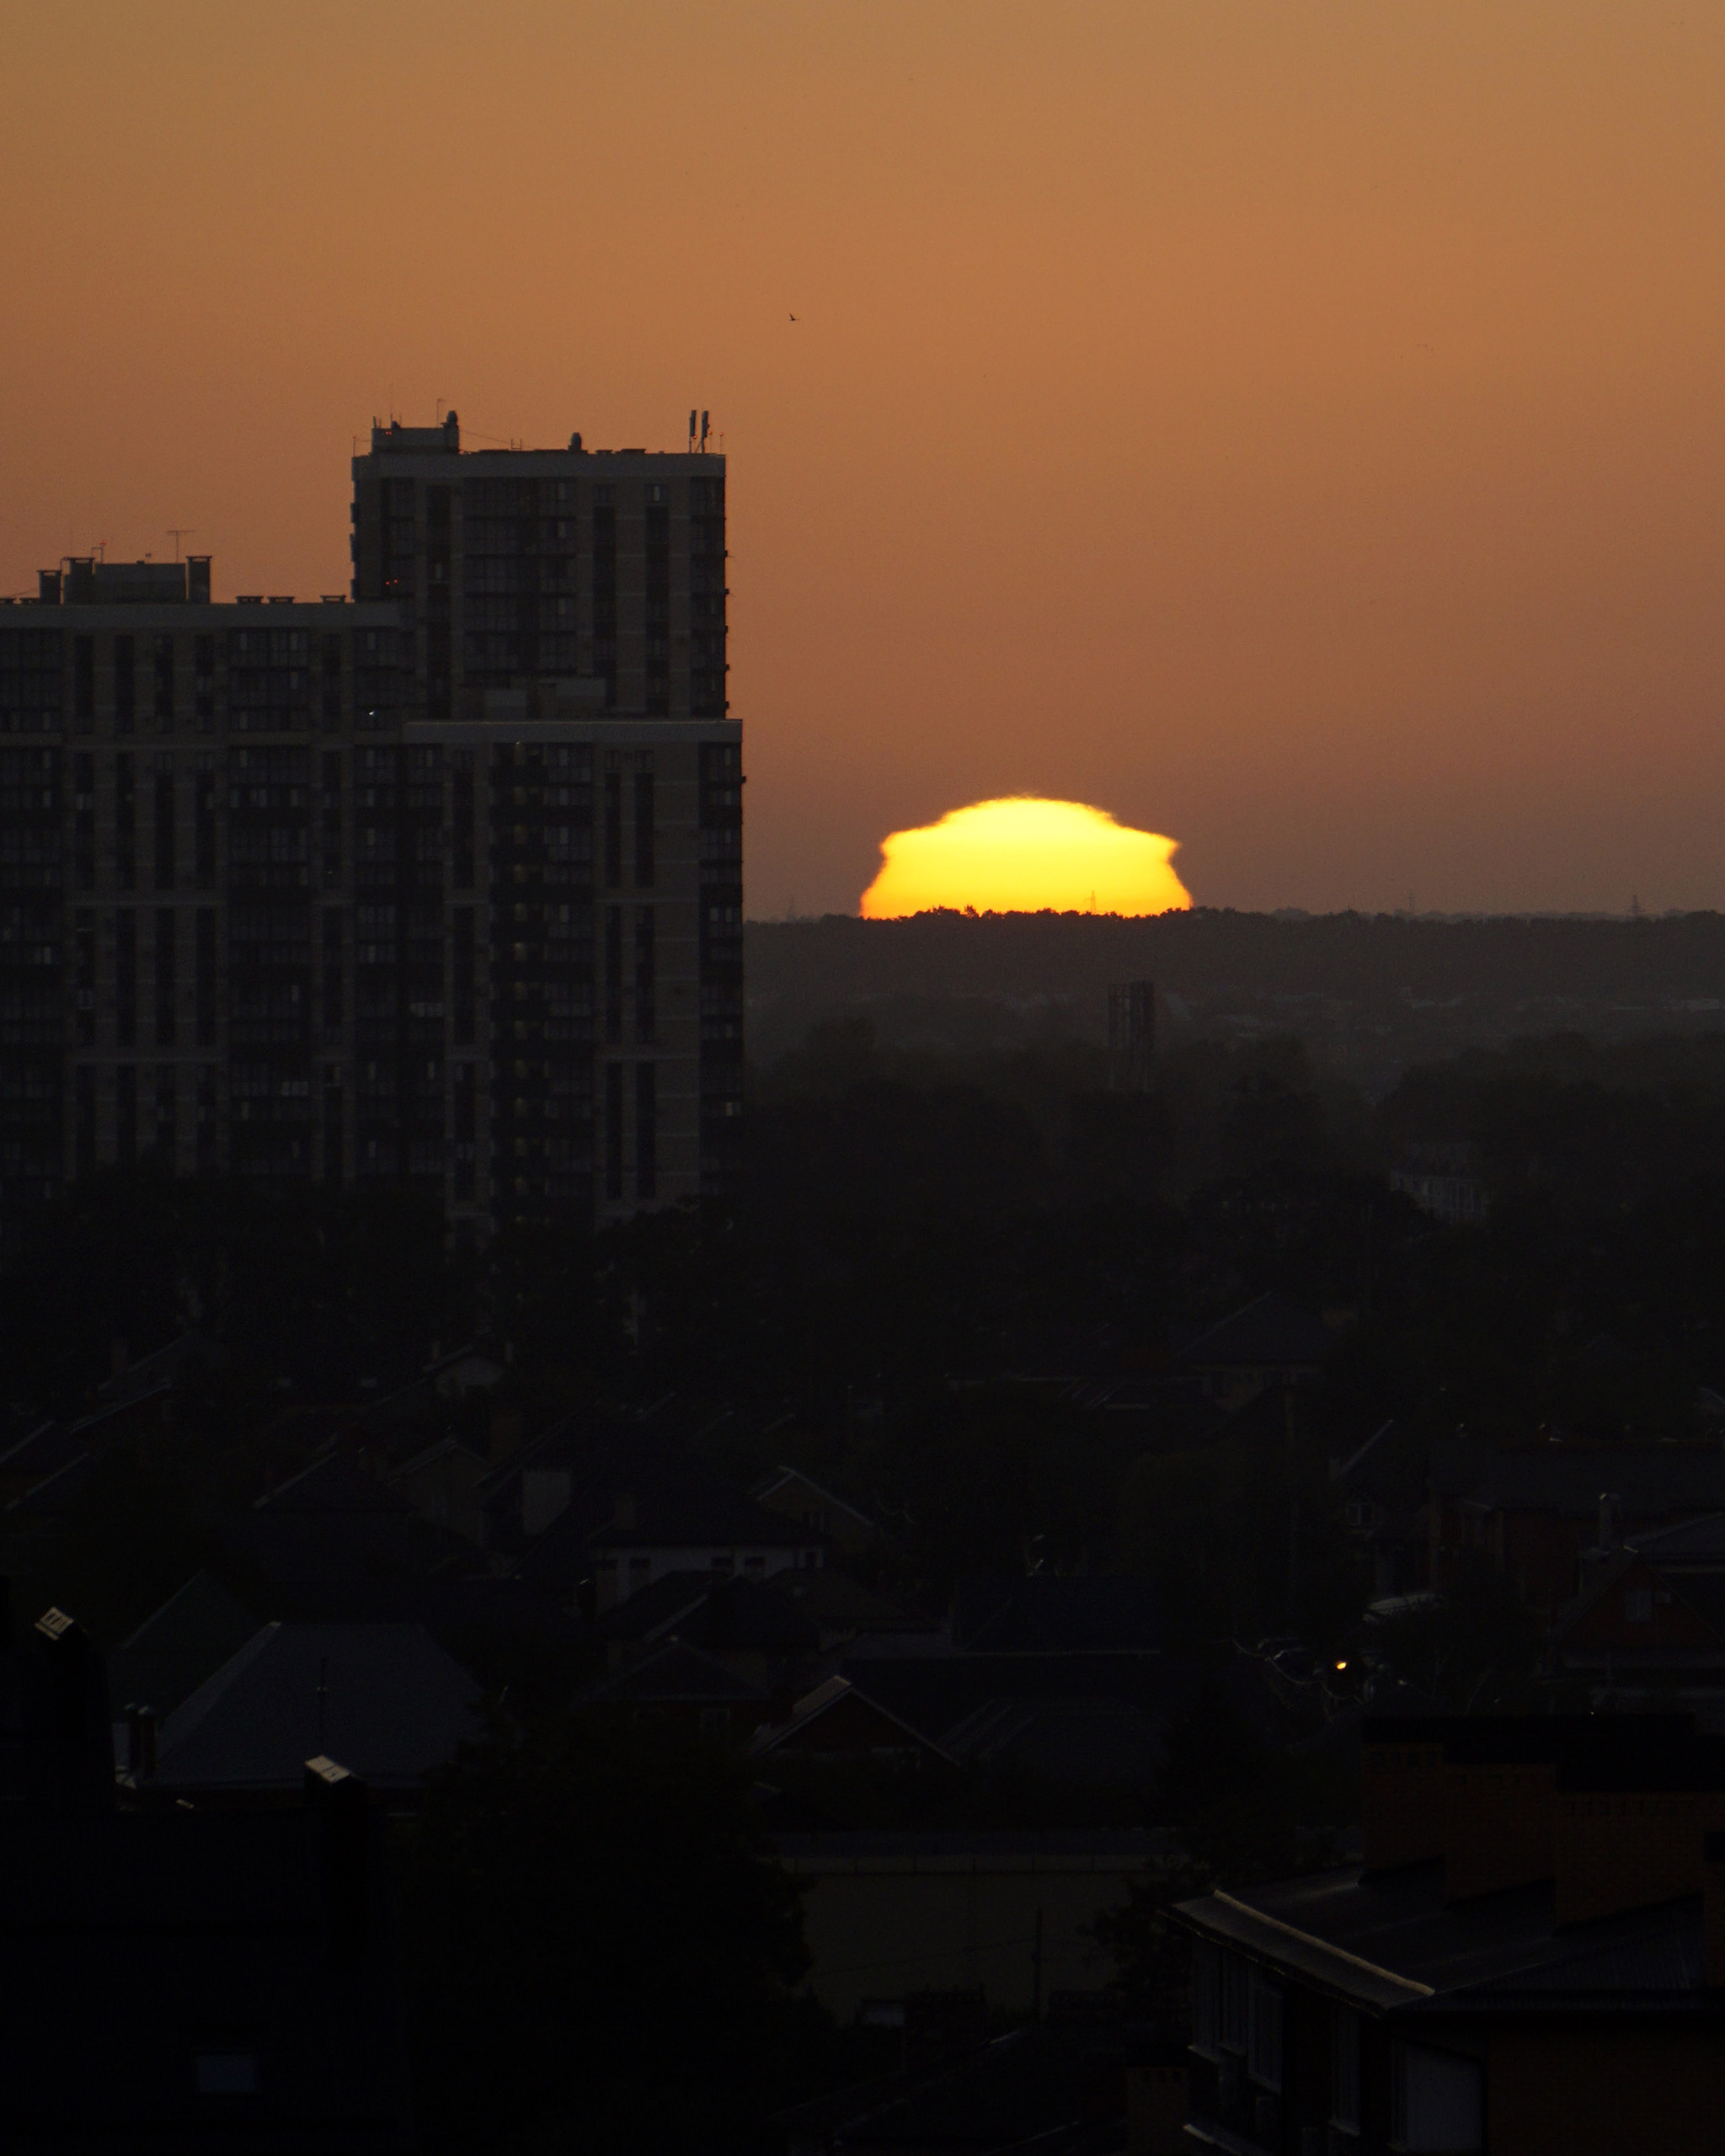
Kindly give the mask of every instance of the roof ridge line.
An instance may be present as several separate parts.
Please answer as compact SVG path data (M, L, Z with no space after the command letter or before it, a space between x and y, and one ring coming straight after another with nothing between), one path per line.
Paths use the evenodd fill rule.
M1212 1890L1214 1898L1236 1912L1262 1924L1418 1997L1429 1998L1436 1995L1433 1987L1404 1977L1269 1914L1220 1890Z

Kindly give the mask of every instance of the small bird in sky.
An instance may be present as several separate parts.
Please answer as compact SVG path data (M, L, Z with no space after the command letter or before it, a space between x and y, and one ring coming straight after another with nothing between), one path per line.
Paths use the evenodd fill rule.
M790 321L794 323L799 319L793 312L789 315Z

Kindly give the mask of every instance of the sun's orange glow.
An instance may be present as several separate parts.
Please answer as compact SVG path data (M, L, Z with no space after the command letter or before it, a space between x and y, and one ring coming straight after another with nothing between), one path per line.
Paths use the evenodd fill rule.
M861 900L864 918L895 918L941 907L990 911L1076 910L1140 915L1188 908L1192 899L1170 864L1179 841L1123 825L1104 810L1080 803L1027 796L989 800L951 811L932 825L894 833L882 841L882 867Z

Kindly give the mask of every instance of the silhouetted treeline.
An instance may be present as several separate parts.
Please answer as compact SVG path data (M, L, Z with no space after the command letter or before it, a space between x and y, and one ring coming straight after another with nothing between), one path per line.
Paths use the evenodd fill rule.
M1313 995L1401 995L1434 999L1482 992L1519 999L1655 996L1714 999L1725 995L1725 915L1711 912L1636 918L1498 916L1452 920L1402 915L1258 913L1198 908L1144 918L1045 913L975 915L941 910L898 921L870 921L840 915L787 922L753 921L745 931L751 1000L772 1010L782 1003L814 1012L857 996L976 995L1058 998L1094 1006L1112 981L1147 977L1186 996L1228 981Z

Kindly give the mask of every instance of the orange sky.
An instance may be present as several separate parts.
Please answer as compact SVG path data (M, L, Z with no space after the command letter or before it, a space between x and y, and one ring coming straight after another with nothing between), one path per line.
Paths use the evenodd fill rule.
M1091 802L1181 841L1180 873L1199 904L1525 908L1725 905L1724 442L1725 9L1509 1L795 0L790 4L438 4L0 0L8 96L0 156L8 423L0 436L0 590L67 552L169 552L176 523L216 556L217 594L343 586L350 437L391 407L416 422L454 403L469 437L679 447L690 405L709 406L731 458L733 704L749 723L750 912L855 908L882 836L969 801L1027 790Z

